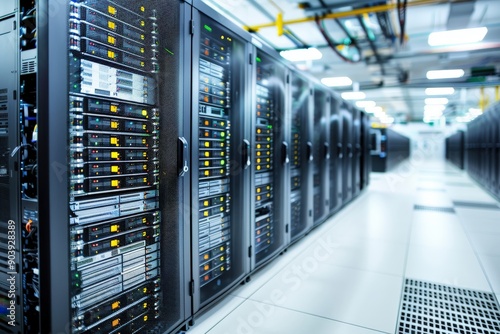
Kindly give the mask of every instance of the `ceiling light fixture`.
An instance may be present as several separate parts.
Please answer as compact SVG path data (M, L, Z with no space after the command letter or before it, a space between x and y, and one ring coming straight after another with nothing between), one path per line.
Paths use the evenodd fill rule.
M318 49L314 48L308 48L306 49L298 49L282 51L280 53L281 56L286 59L293 62L312 60L317 60L322 58L322 54Z
M362 92L357 91L354 91L350 92L343 92L341 95L343 99L348 100L361 100L366 98L366 94Z
M427 79L443 79L458 78L462 77L465 73L464 70L460 69L454 69L452 70L434 70L428 71L426 75Z
M425 100L425 104L428 105L435 105L439 104L441 105L448 104L449 100L446 98L426 98Z
M374 114L378 113L382 113L383 112L383 108L380 106L375 106L371 107L367 107L366 106L365 111L369 113L374 113Z
M475 28L454 30L435 32L430 33L428 39L428 44L431 46L439 46L448 45L465 44L479 42L483 40L488 31L487 27L481 27L479 28Z
M375 101L371 101L365 100L367 101L358 101L356 102L356 106L360 108L372 108L376 106L376 102Z
M352 85L352 80L348 77L343 76L345 77L326 77L321 79L321 82L325 85L329 87L337 87L348 86Z
M425 89L425 94L428 95L450 95L454 94L455 91L454 88L450 87L443 87L439 88L429 88Z

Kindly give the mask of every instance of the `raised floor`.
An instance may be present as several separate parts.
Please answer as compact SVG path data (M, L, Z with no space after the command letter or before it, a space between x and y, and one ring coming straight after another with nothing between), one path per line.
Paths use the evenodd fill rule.
M188 334L277 334L331 333L354 334L390 333L500 333L500 207L498 202L481 188L463 172L441 160L429 161L407 161L390 173L372 173L371 184L365 192L346 207L253 276L250 282L239 287L196 320Z

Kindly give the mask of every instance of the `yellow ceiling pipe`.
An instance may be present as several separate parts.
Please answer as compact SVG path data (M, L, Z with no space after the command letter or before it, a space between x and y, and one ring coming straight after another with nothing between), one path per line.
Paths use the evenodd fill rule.
M495 101L499 101L500 99L500 86L495 86Z
M373 13L382 12L386 12L392 10L397 9L397 3L390 3L388 4L382 5L365 8L355 9L350 11L327 14L321 17L324 19L331 19L356 16ZM248 31L257 31L262 28L277 26L279 32L281 28L282 33L283 31L283 26L288 25L315 21L315 17L308 17L296 19L288 20L284 21L281 11L278 15L276 22L272 22L258 25L248 26L243 27ZM444 3L449 3L449 1L437 0L416 0L407 2L407 7Z

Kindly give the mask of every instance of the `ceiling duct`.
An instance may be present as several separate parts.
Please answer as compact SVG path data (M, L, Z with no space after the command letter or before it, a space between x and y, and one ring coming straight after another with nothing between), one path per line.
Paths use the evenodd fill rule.
M454 2L450 4L450 9L447 24L447 29L450 30L462 29L468 27L470 20L475 8L475 1L469 1L465 2Z

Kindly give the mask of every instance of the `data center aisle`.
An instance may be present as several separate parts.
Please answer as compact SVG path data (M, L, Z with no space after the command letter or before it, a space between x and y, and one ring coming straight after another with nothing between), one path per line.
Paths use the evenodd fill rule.
M391 173L381 174L373 173L370 187L365 193L294 246L268 266L254 275L249 283L239 288L198 319L188 333L232 334L299 333L430 333L433 328L435 333L476 333L498 333L500 329L500 315L498 305L500 295L500 208L495 200L482 190L464 173L441 160L420 162L416 161L405 163ZM419 310L427 311L427 315L418 314ZM439 307L448 307L442 313Z

